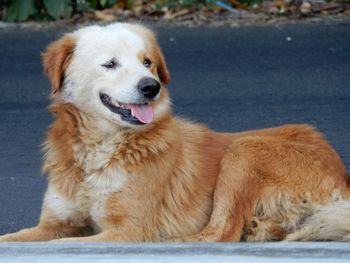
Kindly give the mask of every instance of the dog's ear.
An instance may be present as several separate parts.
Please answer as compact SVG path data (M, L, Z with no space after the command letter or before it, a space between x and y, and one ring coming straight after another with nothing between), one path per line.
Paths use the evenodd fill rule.
M157 72L161 82L165 84L168 84L170 81L170 75L168 70L167 67L163 53L160 48L157 42L155 40L154 48L153 50L156 61L157 68Z
M75 40L73 36L67 35L62 38L50 44L47 49L42 55L44 70L50 81L52 85L52 90L53 94L57 93L60 89L63 81L64 76L64 72L67 68L71 61L75 45Z

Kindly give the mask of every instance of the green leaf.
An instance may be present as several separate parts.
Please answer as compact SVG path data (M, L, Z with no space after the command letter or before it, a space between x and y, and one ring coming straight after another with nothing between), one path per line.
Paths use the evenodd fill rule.
M127 9L131 9L134 3L134 0L128 0L127 3L127 7L126 5Z
M117 0L99 0L99 2L102 8L106 8L111 7L117 3Z
M72 13L71 1L69 0L43 0L43 2L50 16L51 16L56 19L58 19L62 17L66 18L70 16Z
M23 21L27 20L29 16L33 14L37 11L34 5L34 1L32 0L13 0L8 4L8 8L6 9L6 13L5 20L10 22L19 21Z
M94 8L92 9L97 9L98 5L98 0L89 0L88 3L89 3L89 7Z
M103 8L107 6L108 2L108 0L100 0L100 4Z

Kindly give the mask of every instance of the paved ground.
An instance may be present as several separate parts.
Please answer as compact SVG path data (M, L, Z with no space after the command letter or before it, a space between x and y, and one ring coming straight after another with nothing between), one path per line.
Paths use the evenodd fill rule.
M23 243L17 244L0 244L1 263L17 263L30 262L41 263L46 262L57 263L71 263L82 262L86 263L107 262L137 263L141 262L152 263L176 263L193 262L210 263L214 262L227 263L265 263L269 262L284 263L328 263L332 262L343 263L349 262L350 258L350 251L347 243L254 243L247 244L245 243L215 244L210 243L200 244L132 244L134 245L105 243L91 244L84 243L80 244L60 244L36 243L33 244Z
M327 137L338 151L350 170L350 24L319 26L312 25L277 27L220 28L158 28L159 38L165 52L173 80L169 86L174 101L176 113L194 120L202 122L217 130L236 131L261 128L286 123L309 123L317 126ZM0 201L1 205L0 222L0 234L33 225L37 222L43 193L45 188L45 177L40 175L40 165L41 161L40 144L51 118L45 110L49 88L49 84L42 73L40 54L47 44L62 33L57 31L37 32L27 30L20 32L0 32Z

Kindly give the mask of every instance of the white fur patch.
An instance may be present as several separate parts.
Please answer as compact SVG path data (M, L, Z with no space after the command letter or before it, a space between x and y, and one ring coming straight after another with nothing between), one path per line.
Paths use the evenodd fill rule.
M116 145L119 143L120 137L113 135L115 136L110 137L104 136L104 141L97 145L92 145L88 146L84 143L80 143L73 146L75 158L84 170L85 178L80 191L76 199L80 204L80 206L85 206L88 214L94 224L95 230L99 231L106 214L105 210L106 202L110 195L121 190L121 189L127 180L127 175L119 171L119 169L110 163L114 153ZM88 200L85 205L84 201L78 199L83 199ZM94 135L90 130L90 137Z
M104 142L98 145L94 144L88 146L84 143L78 143L72 146L76 161L83 169L85 175L84 180L77 189L75 195L71 198L66 197L54 188L56 186L50 184L45 195L45 204L54 214L57 219L62 220L68 220L79 226L83 226L88 218L92 221L95 231L99 232L106 216L106 203L108 198L114 193L119 192L127 180L127 175L123 173L116 167L110 164L118 140L116 136L112 136L113 139L106 137ZM94 136L93 131L89 135Z
M86 181L86 185L89 189L89 191L91 198L90 217L97 227L102 224L102 221L106 214L105 208L107 199L110 195L119 191L127 180L127 177L122 173L115 169L107 168L103 173L99 174L94 174L87 176Z
M77 212L77 204L72 200L70 200L63 195L59 193L55 190L53 186L49 185L47 191L45 195L45 204L48 208L54 212L57 219L62 220L66 220L66 219L74 217L74 214L78 213Z

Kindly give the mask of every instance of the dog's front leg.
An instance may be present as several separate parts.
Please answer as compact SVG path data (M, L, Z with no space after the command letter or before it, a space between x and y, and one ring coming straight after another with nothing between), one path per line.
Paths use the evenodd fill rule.
M79 237L65 238L54 240L51 241L54 242L141 242L144 241L140 239L139 236L131 234L130 231L128 234L124 233L124 234L120 231L116 230L112 229L114 230L107 230L95 235L84 237Z
M83 235L83 229L66 225L56 224L39 224L39 225L31 228L23 229L17 232L13 233L7 234L0 236L0 242L19 242L40 241L47 241L64 237L80 235Z
M39 241L45 241L50 240L55 238L55 232L49 229L38 226L30 228L24 229L14 233L7 234L0 236L0 242L12 242Z
M34 227L21 230L15 233L12 233L0 236L0 242L13 242L42 241L47 241L55 239L70 237L76 237L83 236L87 234L91 234L83 218L76 224L71 218L75 211L72 206L65 206L66 201L56 194L52 196L47 192L44 199L44 203L38 225Z
M61 220L56 218L52 215L52 211L44 207L40 219L39 224L35 227L24 229L14 233L7 234L0 236L0 242L19 242L42 241L48 241L56 239L76 236L77 237L91 234L91 230L84 226L77 226L73 224L68 220Z

